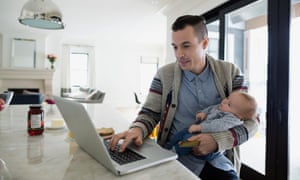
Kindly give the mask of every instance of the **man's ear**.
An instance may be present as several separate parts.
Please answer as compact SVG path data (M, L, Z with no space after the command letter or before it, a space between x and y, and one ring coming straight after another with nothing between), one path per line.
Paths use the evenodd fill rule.
M203 49L207 49L208 47L209 42L209 38L207 37L205 37L202 42L203 48Z

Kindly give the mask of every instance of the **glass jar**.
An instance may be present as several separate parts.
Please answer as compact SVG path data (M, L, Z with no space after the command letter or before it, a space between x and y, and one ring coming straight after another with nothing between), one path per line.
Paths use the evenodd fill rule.
M31 105L29 110L28 112L28 116L27 127L28 133L30 136L41 135L43 133L44 129L44 112L41 106L42 105Z

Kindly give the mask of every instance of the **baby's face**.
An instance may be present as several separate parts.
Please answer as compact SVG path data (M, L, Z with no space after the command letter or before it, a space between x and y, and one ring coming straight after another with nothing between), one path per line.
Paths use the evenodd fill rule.
M242 96L242 95L237 92L232 92L229 97L222 100L221 105L220 103L219 109L224 112L228 112L232 113L240 118L239 113L240 115L240 111L241 113L243 109L242 108L246 106L246 104L245 100Z

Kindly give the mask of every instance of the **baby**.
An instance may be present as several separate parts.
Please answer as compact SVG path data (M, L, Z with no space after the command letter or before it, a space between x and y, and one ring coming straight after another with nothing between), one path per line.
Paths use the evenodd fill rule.
M167 148L171 149L174 145L176 152L180 155L184 155L189 153L192 151L192 147L197 146L198 142L190 142L186 140L197 133L203 132L205 133L218 132L225 131L236 126L243 124L242 122L250 119L254 119L257 115L256 114L257 105L256 101L253 97L246 93L241 91L234 91L227 98L223 99L221 103L217 105L213 105L201 111L196 114L196 124L191 125L188 129L185 129L175 134L172 138ZM207 156L205 157L200 157L200 158L207 160L207 157L213 157L211 156Z
M240 91L235 91L230 94L228 98L223 99L220 104L211 106L201 111L196 114L196 120L200 123L189 126L189 133L202 132L218 132L227 130L235 126L241 125L245 120L254 119L256 116L256 112L257 104L254 98L248 94Z
M184 129L175 134L171 139L169 144L167 144L166 148L171 149L174 147L176 152L179 156L187 155L191 155L193 147L198 146L200 142L187 141L189 138L194 135L201 132L205 133L218 132L224 131L239 125L243 124L243 121L256 118L256 114L257 104L254 98L248 94L244 92L240 91L235 91L230 94L228 98L223 99L220 104L211 106L205 109L200 112L196 113L196 124L191 125L188 129ZM203 163L199 163L198 168L203 168L206 161L212 165L217 168L224 169L224 168L231 172L233 166L231 161L221 152L217 152L215 153L211 153L204 156L195 156Z

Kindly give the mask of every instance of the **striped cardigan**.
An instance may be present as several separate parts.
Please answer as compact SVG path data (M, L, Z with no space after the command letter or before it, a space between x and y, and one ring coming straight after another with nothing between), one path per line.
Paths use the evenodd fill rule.
M164 147L167 140L178 104L178 93L182 77L182 71L177 63L175 62L164 66L158 70L152 82L148 96L136 120L132 123L131 127L138 127L142 128L144 137L147 137L158 123L160 124L158 134L157 143ZM211 134L218 144L218 151L228 150L226 152L227 157L232 160L238 173L240 169L239 149L238 146L246 141L255 134L258 128L258 122L255 120L244 121L243 125L235 127L225 132L213 133ZM212 57L207 55L207 60L214 74L216 86L222 99L226 98L230 93L233 90L242 88L243 82L243 76L241 76L238 68L232 64L228 62L213 59Z

